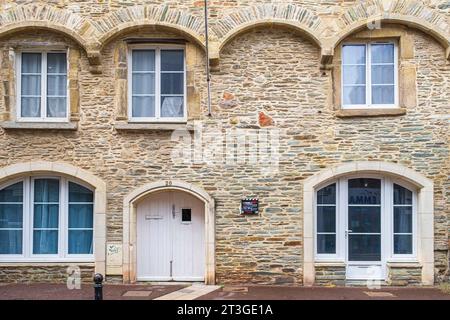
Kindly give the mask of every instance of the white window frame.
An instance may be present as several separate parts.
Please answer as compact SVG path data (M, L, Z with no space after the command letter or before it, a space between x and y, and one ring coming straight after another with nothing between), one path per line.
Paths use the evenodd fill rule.
M31 50L21 50L16 53L16 83L17 109L16 120L22 122L69 122L69 97L70 99L69 90L69 71L68 50ZM41 54L41 86L40 109L41 113L40 117L22 117L21 112L22 107L21 104L22 93L21 95L22 55L24 53L32 53ZM47 117L47 53L65 53L66 55L66 105L66 117Z
M314 254L316 262L324 262L331 263L336 262L349 264L347 257L347 239L345 235L347 229L348 209L347 197L348 193L348 180L358 178L372 178L381 180L381 257L381 263L394 262L418 262L418 242L417 189L409 183L402 180L395 179L381 175L369 174L355 174L322 183L315 188L313 201L314 207L314 214L313 218L314 228ZM317 251L317 191L336 182L336 254L319 254ZM394 254L394 219L393 188L394 184L400 185L413 193L412 224L413 229L412 242L412 254ZM355 262L359 265L366 264L373 264L373 262Z
M399 87L398 48L398 42L393 40L388 41L381 41L359 42L346 42L341 45L341 93L342 109L388 109L399 108ZM394 44L394 104L372 104L372 95L371 52L371 44L377 45L378 44ZM343 58L344 46L350 46L352 45L365 46L366 58L365 65L366 85L366 89L365 93L366 97L366 104L344 104L344 60Z
M186 77L186 51L184 45L179 45L136 44L128 46L128 116L129 122L148 122L177 123L183 123L187 122L187 100ZM140 50L155 50L155 117L133 117L132 110L132 70L132 54L133 50ZM183 50L183 55L184 59L183 63L183 117L160 117L161 107L161 50Z
M84 183L77 180L70 179L60 176L38 175L39 174L13 180L6 183L0 186L0 190L18 182L23 182L23 195L22 254L0 254L0 262L4 263L25 262L94 262L95 246L94 247L95 235L95 228L93 228L93 254L68 254L69 230L68 224L69 206L68 198L69 194L69 182L73 182L82 186L88 189L94 193L93 189ZM34 179L55 179L59 180L59 185L60 191L59 204L58 254L33 254L33 234L34 228L33 224L34 212L33 210L34 206Z

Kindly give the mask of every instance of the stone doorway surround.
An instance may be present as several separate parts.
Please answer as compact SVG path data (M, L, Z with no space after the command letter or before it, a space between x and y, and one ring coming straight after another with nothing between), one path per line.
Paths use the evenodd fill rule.
M374 173L394 177L405 180L414 185L417 189L417 199L418 247L417 253L418 263L422 268L421 281L423 285L434 285L434 207L433 182L421 174L411 169L395 163L372 161L357 161L341 164L336 166L319 172L305 180L303 186L303 265L303 284L306 286L312 286L315 282L315 276L314 209L314 194L317 186L333 179L350 174L360 174Z
M206 191L192 184L176 180L167 180L165 181L160 181L147 184L133 191L124 198L123 207L123 279L124 283L132 283L136 282L136 267L137 263L136 248L137 237L136 236L136 229L137 203L150 194L156 192L176 190L186 192L200 199L205 204L205 248L206 252L205 271L205 284L210 285L215 284L215 203L213 198L209 196Z

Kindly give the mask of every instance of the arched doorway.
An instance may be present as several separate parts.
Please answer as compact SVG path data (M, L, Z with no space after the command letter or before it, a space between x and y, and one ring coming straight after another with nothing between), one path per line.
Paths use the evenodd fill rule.
M204 204L196 197L186 192L170 190L152 193L137 203L137 281L204 281L205 271L205 237L204 233L205 225Z
M175 180L150 183L135 190L124 199L123 234L123 281L129 284L139 280L162 281L203 281L207 284L215 284L215 221L214 200L203 189L191 184ZM155 261L159 258L163 261Z
M322 171L305 180L303 187L303 237L304 241L303 256L303 279L305 285L313 285L316 280L316 267L344 270L345 275L344 280L363 279L386 279L387 265L392 269L406 267L418 269L420 282L425 285L434 284L433 201L433 182L421 174L399 164L372 161L368 162L362 161L342 164Z

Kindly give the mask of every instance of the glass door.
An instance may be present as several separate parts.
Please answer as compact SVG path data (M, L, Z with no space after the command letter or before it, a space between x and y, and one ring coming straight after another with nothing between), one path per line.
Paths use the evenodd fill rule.
M348 180L348 216L346 236L347 240L347 258L348 262L347 271L347 278L354 279L382 278L381 231L382 200L381 191L381 180L372 178L357 178Z

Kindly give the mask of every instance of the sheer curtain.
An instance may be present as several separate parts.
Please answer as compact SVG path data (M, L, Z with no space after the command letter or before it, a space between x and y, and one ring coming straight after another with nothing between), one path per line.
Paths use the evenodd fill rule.
M21 117L41 117L41 53L22 53L21 74Z
M34 207L33 226L34 230L33 235L33 254L58 254L58 236L59 214L59 180L55 179L34 179Z
M21 254L22 252L23 217L23 183L20 182L0 190L0 254Z
M132 117L155 117L155 50L133 50L132 57Z
M75 183L69 182L69 241L68 254L91 254L93 251L93 192L86 188Z
M47 56L47 117L66 117L67 109L66 99L67 93L67 70L66 53L48 53Z

